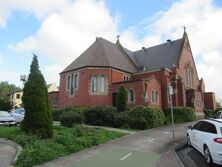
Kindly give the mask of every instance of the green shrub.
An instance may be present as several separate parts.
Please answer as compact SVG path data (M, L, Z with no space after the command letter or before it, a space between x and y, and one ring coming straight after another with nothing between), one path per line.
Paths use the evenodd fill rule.
M203 109L205 115L205 119L209 118L213 118L213 114L214 116L213 111L213 110L205 108L204 107L204 111Z
M99 107L93 107L89 108L84 111L85 121L86 124L94 125L105 126L112 126L114 123L114 114L116 113L116 109L113 107L101 106L97 106Z
M133 108L132 108L129 113L129 117L132 119L134 118L141 119L145 119L147 122L147 128L152 128L156 127L163 126L165 121L165 117L163 111L161 109L157 108L150 108L142 106L137 106Z
M176 123L180 123L194 121L196 118L195 113L193 108L187 107L175 107L173 108L174 118L174 122ZM167 110L166 108L165 114L164 112L166 119L166 123L169 124L171 123L171 110L169 107Z
M63 112L63 110L51 110L52 117L54 121L60 121L61 120L61 116Z
M130 128L135 129L137 129L142 130L147 129L148 125L147 121L143 118L130 118L128 122L129 122L129 124Z
M67 127L72 127L77 124L82 124L84 121L84 117L82 112L66 112L64 113L60 116L61 118L60 117L61 121L61 125Z
M121 112L119 113L115 113L114 118L113 126L111 127L120 128L127 128L125 129L130 128L129 125L129 121L128 112Z

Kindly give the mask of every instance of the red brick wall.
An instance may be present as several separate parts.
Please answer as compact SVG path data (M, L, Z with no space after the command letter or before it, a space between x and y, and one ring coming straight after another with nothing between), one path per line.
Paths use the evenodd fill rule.
M168 107L169 107L168 100L167 88L170 81L170 72L168 70L162 69L163 70L158 70L151 72L143 72L135 74L132 75L132 80L138 80L144 78L144 79L146 78L150 78L148 77L154 76L156 80L159 84L161 92L161 96L160 100L162 105L163 110L164 109Z
M48 93L48 98L50 107L53 108L58 108L59 106L59 91L56 91ZM53 97L54 99L57 98L57 103L53 103Z
M216 109L216 105L215 94L212 92L205 92L204 95L204 106L207 108L214 110Z
M123 86L127 89L133 89L135 94L135 101L134 103L130 103L129 106L141 105L148 106L162 107L161 91L161 87L159 83L156 79L153 79L148 82L142 81L142 80L126 82L122 83L113 84L111 87L111 92L118 92L120 87ZM158 93L159 98L158 98L159 103L157 104L152 104L151 101L151 96L152 90L156 90ZM144 98L145 94L145 90L148 90L147 91L148 98L148 102L145 102ZM147 88L148 89L144 88L146 87L145 84L146 82Z
M85 68L83 69L82 69L66 73L60 75L60 92L59 96L60 96L59 106L60 108L76 106L85 106L106 105L112 105L112 97L110 91L110 85L113 83L118 82L122 82L123 80L123 76L126 75L131 75L120 71L109 68ZM107 94L103 95L90 95L90 77L93 75L104 75L107 79ZM79 87L74 91L74 95L70 97L69 93L66 89L66 76L69 74L74 72L77 72L79 75Z

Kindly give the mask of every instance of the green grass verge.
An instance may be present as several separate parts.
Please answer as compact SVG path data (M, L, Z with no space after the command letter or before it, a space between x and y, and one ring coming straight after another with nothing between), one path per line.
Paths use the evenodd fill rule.
M20 154L16 163L14 167L29 167L49 161L53 160L59 157L67 155L99 144L104 143L110 140L123 136L125 134L118 132L113 132L102 129L90 128L86 127L78 126L71 128L67 128L60 126L54 126L54 137L51 139L44 139L46 140L39 139L35 136L31 135L28 135L21 131L19 127L0 127L0 137L6 138L14 141L22 146L23 150Z

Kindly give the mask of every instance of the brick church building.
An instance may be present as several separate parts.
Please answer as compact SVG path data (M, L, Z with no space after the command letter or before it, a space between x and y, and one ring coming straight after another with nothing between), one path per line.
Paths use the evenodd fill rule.
M183 38L173 41L169 40L165 43L155 46L146 48L144 47L140 50L133 52L123 47L118 39L116 43L114 43L102 38L96 38L96 41L74 61L60 73L60 91L58 92L59 100L59 108L78 106L116 105L116 102L119 88L123 86L127 89L128 95L128 105L130 106L139 105L161 107L160 108L164 109L169 107L168 85L170 84L174 87L173 104L175 106L189 106L194 108L196 112L202 113L204 106L205 106L204 99L209 99L207 102L210 107L215 105L214 93L210 92L205 92L205 88L203 79L199 79L187 34L184 30Z

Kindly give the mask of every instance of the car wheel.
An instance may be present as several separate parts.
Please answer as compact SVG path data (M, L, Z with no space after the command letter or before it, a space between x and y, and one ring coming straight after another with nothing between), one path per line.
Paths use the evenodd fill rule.
M204 154L206 161L207 164L211 166L213 163L210 151L208 147L206 145L204 148Z
M190 138L190 137L187 133L187 144L190 148L192 146Z

